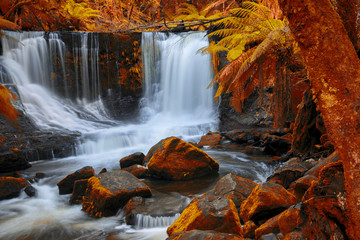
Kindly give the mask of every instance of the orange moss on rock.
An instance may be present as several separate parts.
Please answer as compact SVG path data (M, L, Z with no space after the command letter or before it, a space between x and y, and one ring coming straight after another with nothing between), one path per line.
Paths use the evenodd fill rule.
M206 153L193 145L175 137L169 137L161 141L151 148L144 161L148 163L149 174L153 177L171 180L187 180L197 178L215 173L219 170L219 164Z
M17 110L14 107L11 102L17 100L17 97L4 86L0 84L0 114L1 114L7 118L10 122L16 121L17 118L19 114Z
M59 189L59 194L68 194L73 192L73 189L75 181L83 179L88 179L93 176L95 175L94 169L91 167L87 166L72 173L68 175L59 182L58 181L57 185Z
M254 188L250 195L242 204L240 210L240 217L245 221L253 220L255 222L262 219L266 219L276 215L296 203L296 197L280 185L266 182L261 184Z
M149 187L131 174L125 171L119 170L120 171L106 172L88 179L88 185L82 205L84 210L91 216L96 217L103 217L115 215L118 210L125 205L132 197L136 196L149 197L152 195Z
M25 188L27 185L26 180L22 178L6 177L0 177L0 200L8 199L13 198L19 196L21 189Z
M289 233L293 231L297 228L302 224L300 216L300 210L299 208L291 207L290 208L281 213L278 219L278 223L280 231L284 236Z
M213 148L217 147L217 146L221 141L222 137L220 133L216 133L210 132L203 136L202 135L200 142L199 141L198 146L202 147L205 146L209 146Z
M236 207L234 203L231 199L223 198L210 202L204 199L195 198L184 210L180 216L167 230L168 236L184 231L189 231L194 229L203 230L213 230L217 232L237 234L242 236L242 230L240 221Z

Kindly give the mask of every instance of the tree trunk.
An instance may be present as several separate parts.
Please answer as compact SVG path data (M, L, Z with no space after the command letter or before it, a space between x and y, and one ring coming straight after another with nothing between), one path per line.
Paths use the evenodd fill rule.
M346 203L348 218L348 222L346 231L350 239L360 239L360 115L360 61L350 40L339 16L334 9L329 0L278 0L285 15L289 20L290 27L302 51L308 71L313 93L316 99L317 105L322 115L330 139L343 160L346 192L347 192Z

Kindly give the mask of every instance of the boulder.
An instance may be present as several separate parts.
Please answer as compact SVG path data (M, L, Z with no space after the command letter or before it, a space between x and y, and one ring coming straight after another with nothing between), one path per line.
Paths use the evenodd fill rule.
M300 205L296 205L294 206L293 206L281 213L278 219L278 223L280 231L284 236L289 233L292 232L300 227L302 224L300 216Z
M252 191L258 184L250 180L237 176L230 173L220 179L216 184L214 188L204 194L199 198L205 198L212 201L218 198L225 197L233 200L237 208L240 208L241 203L249 196Z
M87 187L88 181L88 179L80 179L82 180L77 180L74 182L74 186L73 191L70 197L70 201L69 199L70 204L78 204L82 203L83 198L85 195Z
M126 171L134 175L135 177L140 178L140 179L149 177L149 172L147 168L143 166L139 165L133 165L131 166L120 170Z
M144 154L140 152L137 152L121 159L120 160L120 165L121 169L129 167L133 165L143 165L145 160L145 156Z
M262 235L259 239L260 240L278 240L278 239L277 235L273 233L269 233L269 234Z
M216 148L221 142L222 137L220 133L219 133L210 132L205 135L201 137L200 142L196 145L199 147L210 146L212 148Z
M271 218L268 220L255 230L255 239L260 239L261 236L272 233L275 234L279 233L280 231L278 220L280 216L280 214L276 216Z
M294 193L298 200L301 200L305 193L309 188L312 184L314 182L318 180L318 178L314 176L309 174L310 175L306 175L300 178L290 185L289 187L293 193Z
M130 200L126 205L126 225L135 225L140 222L137 221L139 216L149 216L154 218L158 218L163 217L163 219L172 217L179 216L182 211L184 210L188 203L187 198L183 197L179 195L168 195L162 196L162 195L158 197L154 196L150 198L135 197Z
M194 229L203 230L213 230L217 232L228 233L242 235L241 223L238 214L238 212L234 203L231 199L223 198L218 199L214 201L210 201L203 199L195 198L184 210L180 216L167 230L168 236L184 231L189 231Z
M26 180L22 178L6 177L0 177L0 200L9 199L14 198L20 195L22 189L26 187L27 185Z
M59 189L59 194L69 194L73 192L73 189L75 181L83 179L88 179L95 175L94 169L92 167L88 166L78 170L75 172L68 175L59 182L58 181L57 185Z
M290 134L283 136L278 136L269 134L266 134L262 135L263 146L265 147L264 151L269 154L278 156L287 153L291 148L291 134Z
M151 197L152 194L150 188L131 174L125 171L120 170L116 171L108 172L89 178L88 185L82 204L83 208L90 216L99 217L103 217L115 215L120 208L125 206L128 201L133 197L137 196L146 197Z
M203 240L245 240L241 236L234 234L221 233L213 231L192 230L190 231L185 231L177 233L167 238L166 240L188 240L192 239Z
M261 184L254 188L250 195L242 204L240 210L240 217L245 221L253 220L256 223L261 220L266 220L278 214L296 203L296 197L280 185L273 183L266 182Z
M327 165L320 170L318 181L314 182L304 195L303 199L303 204L301 205L300 216L303 223L301 227L305 239L348 239L344 226L348 225L345 206L346 198L344 183L344 174L341 160L337 162L334 162Z
M151 177L169 180L187 180L201 177L212 174L217 173L219 168L219 164L206 153L200 149L176 137L169 137L161 141L151 148L144 161L149 163L147 164Z
M336 151L329 156L321 161L316 165L306 172L306 175L312 175L318 177L319 174L322 169L323 168L327 165L331 163L336 162L340 160L339 156L338 158Z
M307 170L308 172L308 168L306 164L298 158L292 158L286 162L281 166L276 169L272 175L268 177L267 181L270 182L276 183L281 185L285 188L288 188L291 183L304 175Z

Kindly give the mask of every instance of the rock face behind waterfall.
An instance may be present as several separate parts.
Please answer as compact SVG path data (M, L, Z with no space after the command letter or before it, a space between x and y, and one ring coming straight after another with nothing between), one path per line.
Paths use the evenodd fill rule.
M86 191L82 205L84 210L91 216L96 217L103 217L115 215L120 208L126 205L126 204L131 198L136 196L147 197L151 197L152 194L150 188L128 172L119 170L120 171L107 172L93 177L88 180L88 187Z
M175 137L170 137L165 139L164 139L151 148L146 157L145 162L148 162L148 167L151 178L152 177L169 180L188 180L216 173L219 168L219 164L206 153L198 148L194 147L193 145Z

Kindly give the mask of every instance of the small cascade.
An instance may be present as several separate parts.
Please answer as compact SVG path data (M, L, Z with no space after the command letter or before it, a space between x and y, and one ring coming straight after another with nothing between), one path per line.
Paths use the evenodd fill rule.
M153 216L149 215L137 214L135 216L135 228L137 229L150 228L167 227L173 224L175 221L180 215L180 213L178 213L173 216Z

